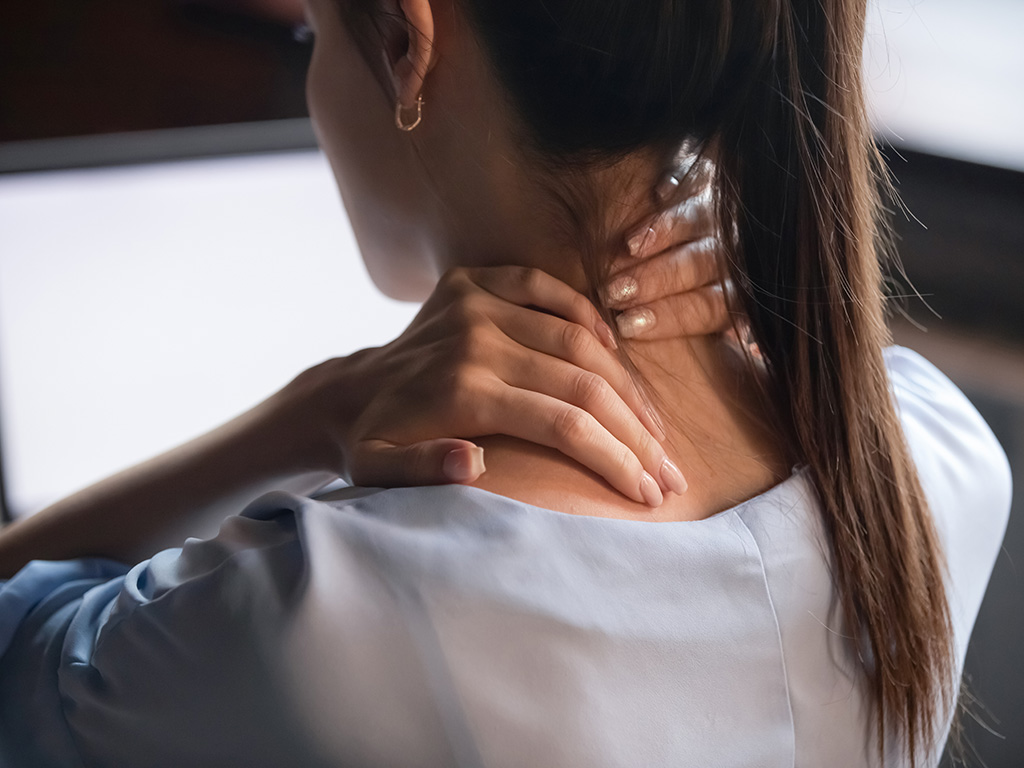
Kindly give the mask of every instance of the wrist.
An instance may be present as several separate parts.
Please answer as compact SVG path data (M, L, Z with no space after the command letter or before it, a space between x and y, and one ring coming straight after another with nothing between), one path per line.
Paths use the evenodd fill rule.
M274 397L279 401L273 407L275 417L287 434L288 449L298 470L315 472L327 472L346 478L349 463L347 446L353 427L369 401L371 394L367 376L374 350L366 349L345 357L333 358L310 368L300 374Z

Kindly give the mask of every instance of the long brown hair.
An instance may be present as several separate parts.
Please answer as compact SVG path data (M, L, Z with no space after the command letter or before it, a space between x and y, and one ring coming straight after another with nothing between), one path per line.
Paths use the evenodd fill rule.
M874 697L880 757L884 760L887 727L904 740L912 764L933 747L954 694L952 632L944 584L945 571L934 526L891 399L881 348L890 340L884 317L879 248L882 238L878 182L885 182L866 116L861 71L865 3L834 1L785 4L777 22L774 52L750 89L744 110L722 127L719 173L730 195L723 198L722 225L735 225L738 238L737 259L729 269L739 285L755 337L768 363L775 402L792 430L794 442L814 479L831 544L834 577L842 609Z
M524 128L524 141L557 173L613 162L641 149L670 156L684 143L698 146L715 161L718 222L730 256L727 270L767 367L768 393L792 458L808 466L827 530L839 603L874 701L879 757L884 763L887 734L901 741L912 764L931 753L954 695L952 633L944 585L945 569L926 501L892 402L882 350L889 340L884 314L879 245L883 233L877 187L881 165L868 126L860 72L866 0L459 0L483 44ZM347 1L342 9L367 21L366 3Z

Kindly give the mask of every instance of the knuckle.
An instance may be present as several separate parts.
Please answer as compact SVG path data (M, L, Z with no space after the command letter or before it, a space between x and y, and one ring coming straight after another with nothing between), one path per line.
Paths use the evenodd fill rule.
M542 280L542 275L541 271L535 268L521 266L515 268L514 280L526 296L536 296L540 291Z
M556 415L552 423L556 444L567 445L579 445L589 443L591 437L590 418L586 412L573 406L566 406Z
M474 396L484 389L484 382L485 378L480 368L470 363L463 363L454 368L449 378L450 382L450 389L461 399Z
M447 304L438 313L436 321L440 333L455 340L461 339L466 329L472 326L471 313L465 302L461 299Z
M567 323L562 333L562 345L566 359L577 360L587 356L591 349L592 342L589 331L582 326L572 323Z
M646 430L641 430L640 434L636 441L637 448L634 454L635 459L642 464L646 461L652 466L659 466L661 462L665 457L664 450Z
M570 308L573 313L574 318L581 321L589 321L594 322L600 319L599 314L591 301L581 294L575 293L571 299Z
M443 290L455 293L460 293L468 288L471 283L468 269L464 267L453 267L445 272L438 281L438 287Z
M454 412L455 408L463 407L468 403L477 403L487 399L489 392L487 378L478 367L467 365L463 365L454 369L447 378L447 385L441 388L440 400L439 405L442 412Z
M588 371L577 374L573 386L575 401L577 405L591 412L607 400L609 386L601 376Z
M624 444L615 441L613 445L602 446L602 450L606 452L608 458L611 462L610 466L614 467L617 481L634 487L638 486L641 477L645 470L644 465L632 450Z
M446 309L446 314L453 324L457 333L463 334L472 329L486 324L488 320L485 304L483 297L473 290L460 293L457 299L451 302Z

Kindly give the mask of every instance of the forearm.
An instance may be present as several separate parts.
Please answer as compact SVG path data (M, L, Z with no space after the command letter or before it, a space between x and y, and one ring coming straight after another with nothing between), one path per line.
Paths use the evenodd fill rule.
M268 490L283 489L309 494L335 477L322 444L314 445L313 432L302 425L303 415L294 384L253 409L197 439L104 480L0 531L0 578L7 578L30 560L100 556L133 563L169 546L179 545L187 536L212 534L225 516L241 511L245 505Z

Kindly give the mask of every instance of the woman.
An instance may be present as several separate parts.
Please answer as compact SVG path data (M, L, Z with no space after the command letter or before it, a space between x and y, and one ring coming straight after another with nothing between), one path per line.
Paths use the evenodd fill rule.
M212 439L205 458L225 459L225 476L245 475L252 465L349 471L357 482L371 483L387 454L415 443L424 477L448 476L474 485L343 491L317 500L281 493L264 496L209 540L158 554L131 570L101 560L26 568L3 588L0 681L6 714L21 706L48 741L34 744L5 713L3 740L11 755L37 764L270 765L808 765L935 764L948 730L966 645L1010 507L1006 457L974 409L943 376L911 352L886 350L870 146L859 76L864 4L848 1L759 3L379 0L312 0L317 45L308 80L311 109L365 259L378 286L397 297L430 299L403 343L309 371L266 408ZM656 211L649 190L684 145L714 161L715 224L757 354L713 336L662 335L664 313L628 308L646 283L629 281L617 253ZM153 532L132 506L162 496L178 520L194 505L193 487L160 482L144 469L110 489L59 508L5 537L9 564L42 550L40 531L69 530L83 519L102 520L100 540L74 553L147 554ZM447 359L453 330L485 372L444 381L458 404L463 389L482 410L468 416L449 406L456 423L442 440L419 410L393 414L413 389L436 393L423 361ZM489 325L570 367L512 365L479 330ZM489 434L501 399L538 416L474 441L488 457L450 435ZM350 407L338 396L364 365L381 373L378 385ZM279 437L239 467L253 420ZM611 340L579 294L589 295L607 321L618 308L619 338ZM620 351L625 378L597 339Z

